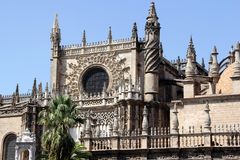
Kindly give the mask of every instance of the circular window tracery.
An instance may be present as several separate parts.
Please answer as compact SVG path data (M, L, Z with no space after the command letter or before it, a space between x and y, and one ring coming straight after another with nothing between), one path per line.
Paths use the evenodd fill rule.
M99 67L93 67L95 68L91 68L86 71L83 76L83 88L85 92L92 93L102 92L105 84L106 89L108 87L109 81L109 77L106 71L103 69Z

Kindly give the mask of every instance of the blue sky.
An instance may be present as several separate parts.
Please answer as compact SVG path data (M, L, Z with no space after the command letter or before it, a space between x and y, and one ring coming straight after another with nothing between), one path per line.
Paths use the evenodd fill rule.
M92 42L106 40L109 26L112 26L113 39L117 39L130 37L133 22L137 22L139 37L144 37L144 26L151 0L64 0L24 0L20 1L16 0L8 0L0 2L0 47L0 66L1 70L0 79L0 94L12 94L15 88L17 82L20 86L20 92L25 93L30 91L32 87L34 77L36 77L38 82L43 82L44 84L50 80L50 33L52 26L55 13L58 13L60 26L62 34L62 44L76 44L81 42L82 33L85 28L88 42ZM185 58L188 42L192 34L199 62L203 56L208 62L210 52L215 44L219 52L219 60L227 55L233 44L240 40L240 12L239 8L240 4L240 0L164 0L155 1L157 12L161 26L161 39L164 49L164 56L169 59L175 59L179 56Z

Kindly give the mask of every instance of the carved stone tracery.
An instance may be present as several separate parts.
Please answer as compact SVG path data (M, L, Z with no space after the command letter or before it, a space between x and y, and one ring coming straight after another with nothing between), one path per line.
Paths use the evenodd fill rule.
M71 63L68 64L69 69L72 70L69 75L65 75L66 81L64 88L65 87L67 87L68 92L71 96L78 97L81 91L81 95L84 92L82 88L82 77L85 71L90 68L93 67L101 67L105 69L109 75L109 86L106 91L110 91L116 89L120 80L122 80L125 72L129 71L129 67L125 67L125 60L127 59L121 59L117 56L116 52L111 52L109 53L102 53L89 55L85 56L85 55L77 57L77 64Z

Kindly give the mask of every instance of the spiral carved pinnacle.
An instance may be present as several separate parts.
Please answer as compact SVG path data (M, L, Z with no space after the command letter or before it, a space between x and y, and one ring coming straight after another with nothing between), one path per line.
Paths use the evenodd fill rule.
M159 46L159 39L157 33L155 32L149 33L152 31L148 32L148 37L145 43L146 53L145 51L144 60L145 64L144 69L145 69L145 73L150 72L157 72L160 64ZM150 34L154 34L154 36L150 36Z

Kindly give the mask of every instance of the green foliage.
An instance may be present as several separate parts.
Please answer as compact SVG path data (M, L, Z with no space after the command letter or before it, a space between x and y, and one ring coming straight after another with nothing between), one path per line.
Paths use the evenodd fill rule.
M47 154L48 156L48 160L77 160L77 157L81 157L86 155L86 154L90 155L89 154L82 151L83 147L76 143L74 141L69 132L70 128L74 127L75 124L79 123L83 123L83 120L81 118L77 118L76 105L74 105L70 98L66 96L58 96L52 100L49 107L39 113L39 124L44 126L45 130L42 136L41 143L42 141L42 146L44 150ZM75 157L75 159L70 158ZM73 153L75 156L72 156Z

